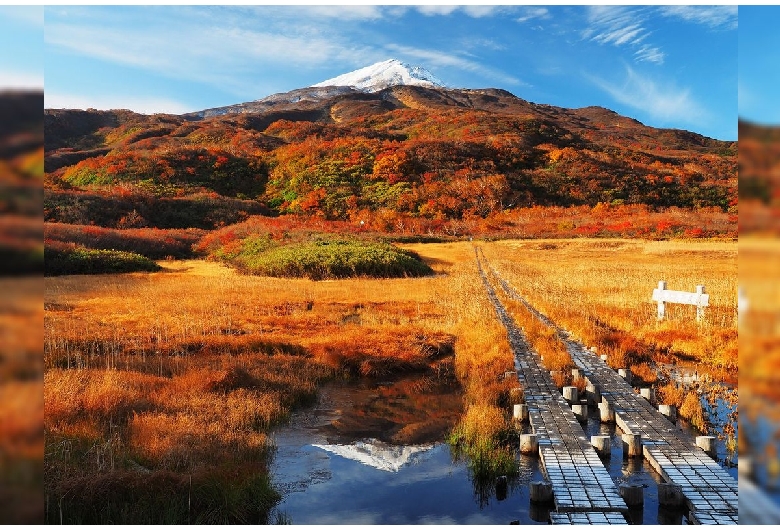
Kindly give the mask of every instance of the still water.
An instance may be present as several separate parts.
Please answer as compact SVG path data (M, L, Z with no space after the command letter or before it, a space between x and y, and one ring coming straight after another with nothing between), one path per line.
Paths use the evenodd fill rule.
M457 417L460 395L442 396L421 401L412 399L408 384L400 392L396 382L357 385L335 384L322 389L316 405L293 415L288 425L276 430L273 437L277 449L272 468L273 482L284 497L269 521L297 524L507 524L547 524L549 508L530 503L529 483L543 478L538 458L517 454L519 474L506 482L477 483L471 478L466 462L458 459L443 440ZM615 483L641 484L645 489L645 505L628 513L632 524L687 524L685 513L658 508L657 485L661 478L644 459L623 459L619 427L601 424L595 413L584 426L587 435L608 434L612 437L613 455L603 461ZM395 421L380 422L376 399L395 395L394 408L380 412ZM417 433L403 443L398 443L398 432ZM431 416L433 426L418 420ZM422 403L422 409L415 410L415 403ZM419 427L410 431L409 424ZM451 420L447 427L444 418Z

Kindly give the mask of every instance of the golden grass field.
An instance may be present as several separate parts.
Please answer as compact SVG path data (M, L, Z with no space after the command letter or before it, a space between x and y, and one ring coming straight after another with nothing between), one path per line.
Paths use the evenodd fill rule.
M5 515L4 522L11 524L26 524L42 520L41 492L42 480L41 473L44 448L43 426L44 408L41 346L43 341L42 321L43 317L42 291L39 277L24 278L1 278L0 285L3 295L0 299L0 413L0 512Z
M260 522L275 500L269 492L264 505L245 508L247 495L257 497L253 477L267 476L268 449L266 433L296 408L312 402L319 384L336 377L384 377L415 373L430 381L453 374L463 387L463 416L452 432L455 440L505 459L509 455L494 442L511 427L509 390L517 384L499 377L514 365L506 337L477 274L472 243L404 245L424 257L437 273L434 277L407 279L353 279L321 281L244 276L217 263L202 261L162 261L163 272L45 278L44 308L45 480L47 522L124 521L154 522L129 515L135 507L153 508L163 499L176 508L160 517L163 521ZM736 242L644 242L625 239L481 242L486 258L536 307L591 345L610 352L613 359L647 364L651 359L682 360L723 369L736 367ZM669 289L689 290L704 282L712 300L704 322L698 325L686 310L669 308L669 321L657 324L651 294L659 279L667 280ZM235 483L246 485L218 506L213 506L214 488L231 489ZM156 498L138 494L140 479L160 490Z
M740 403L742 414L740 418L739 443L741 451L754 460L756 468L765 468L767 479L766 484L776 488L780 483L780 452L777 447L780 436L780 375L778 371L780 364L780 283L777 278L780 267L780 240L772 237L740 237L739 277L748 305L740 321L739 349L740 353L740 380L742 388ZM756 436L762 422L769 430L769 436Z
M534 306L587 345L609 355L609 363L616 368L665 358L677 364L689 363L704 369L736 369L738 363L737 342L737 243L732 241L555 240L503 241L484 246L485 255L507 281ZM710 302L702 322L697 322L695 306L667 303L665 320L658 322L655 302L651 300L653 290L662 279L670 290L695 291L696 285L703 284L710 295Z
M209 470L215 454L223 454L221 468L264 474L267 429L284 419L291 409L311 401L319 383L333 377L364 377L419 373L432 378L455 372L466 388L464 435L472 438L505 429L505 420L495 404L506 386L497 376L512 367L512 358L477 279L468 244L440 245L430 257L438 276L416 279L288 280L240 275L222 265L201 261L162 262L165 272L45 278L45 335L46 489L51 498L64 496L72 509L91 500L69 493L75 490L90 491L114 476L120 480L128 469L154 473L176 473L183 477ZM56 522L60 509L50 499L46 517ZM476 431L468 425L471 417L482 425ZM224 521L242 521L241 516L225 516ZM485 417L493 417L495 423L485 427Z

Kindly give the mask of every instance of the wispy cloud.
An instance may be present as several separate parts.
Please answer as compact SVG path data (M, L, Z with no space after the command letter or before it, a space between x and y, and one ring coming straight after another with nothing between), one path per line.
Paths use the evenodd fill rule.
M664 121L679 120L692 124L700 125L703 120L707 119L707 113L692 96L689 89L677 87L670 83L659 82L648 76L642 75L630 67L626 67L625 77L623 81L618 83L608 81L591 75L587 76L593 83L620 103L639 110L655 119Z
M658 47L645 42L652 33L646 26L647 16L643 10L630 7L614 6L590 6L587 11L588 27L581 32L583 38L605 45L612 45L618 47L625 46L633 49L635 59L640 62L645 61L660 64L664 61L664 52Z
M520 11L520 16L515 21L522 23L535 19L547 19L551 18L551 16L548 9L544 7L527 6L519 7Z
M136 97L118 94L110 96L91 97L44 91L44 107L56 109L60 108L77 109L95 108L99 110L130 109L138 113L147 114L163 113L180 114L195 110L178 101L164 98L147 97Z
M647 44L643 44L634 52L634 56L640 61L652 62L658 64L662 64L664 60L664 53L656 47Z
M429 5L414 6L419 12L427 16L434 16L449 15L457 11L460 11L473 18L480 18L492 16L503 10L506 6L490 5L466 5L462 6L433 4Z
M659 8L663 15L669 17L677 17L690 22L706 25L714 29L720 29L735 30L738 26L738 5L698 6L668 5Z
M249 30L234 26L187 24L181 24L163 31L159 27L127 28L122 31L96 25L53 23L46 25L45 40L46 44L98 59L139 68L172 78L206 83L239 94L244 94L254 89L246 79L247 70L260 61L290 65L310 66L338 60L347 64L360 63L363 57L370 54L370 50L341 42L336 38L314 34L291 35Z
M241 8L265 17L269 16L312 20L323 19L346 21L375 20L383 18L389 13L399 12L391 8L399 7L405 10L405 6L359 5L355 4L345 5L297 5L275 6L264 5L250 6L241 6Z
M425 61L428 65L453 68L478 74L486 78L491 79L497 82L517 86L529 86L527 83L513 76L486 66L480 62L468 60L453 54L436 50L423 49L393 44L387 46L387 49L394 52Z

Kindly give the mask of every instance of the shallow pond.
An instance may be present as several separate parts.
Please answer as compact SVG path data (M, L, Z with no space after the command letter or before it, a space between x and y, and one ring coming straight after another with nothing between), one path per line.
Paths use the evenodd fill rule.
M276 430L273 437L277 450L272 467L273 482L283 496L270 522L300 524L509 524L547 524L549 507L531 505L529 483L543 478L538 458L517 454L519 474L506 482L474 483L465 461L458 459L444 439L460 413L460 395L453 391L439 395L421 390L419 382L409 380L401 382L332 384L322 388L317 404L292 416L289 424ZM603 461L615 483L628 482L645 486L644 506L628 513L633 524L686 524L685 513L658 508L657 483L662 480L644 459L623 460L619 427L602 424L594 413L583 426L587 435L608 434L612 437L613 455Z

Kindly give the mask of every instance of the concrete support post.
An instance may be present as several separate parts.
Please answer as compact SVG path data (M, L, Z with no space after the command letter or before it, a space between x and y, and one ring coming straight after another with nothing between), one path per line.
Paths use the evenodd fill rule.
M653 403L655 400L655 391L652 387L649 387L645 388L641 388L640 391L641 396L647 400L648 402Z
M539 503L549 503L553 501L553 489L551 483L542 481L534 481L530 483L530 498L532 502Z
M632 374L630 368L622 368L618 369L618 374L629 384L631 384L632 380Z
M575 416L579 422L587 422L588 416L588 405L584 404L572 404L572 410Z
M588 382L586 386L586 393L589 406L590 405L597 406L601 401L601 394L599 385Z
M746 478L750 480L754 480L755 476L755 467L752 458L748 456L739 458L738 464L738 475L742 478Z
M674 483L658 483L658 497L659 505L663 506L678 507L683 506L685 502L685 498L681 486Z
M601 423L615 423L615 413L614 409L610 403L605 399L603 397L601 403L599 404L600 418Z
M673 423L676 423L677 417L677 413L675 405L662 404L658 406L659 412L666 417Z
M538 440L536 434L520 434L520 452L523 454L538 454Z
M621 484L618 491L628 507L639 506L644 505L644 497L643 499L644 489L642 485Z
M611 437L608 435L593 435L590 440L592 445L599 456L606 457L611 456Z
M523 423L527 422L529 418L528 407L526 404L515 404L513 408L513 418L517 421Z
M696 445L700 448L711 457L716 458L717 453L716 440L716 436L696 436Z
M564 399L570 404L574 404L579 402L578 388L575 386L564 386L562 390Z
M641 434L635 434L625 433L622 435L623 447L623 456L630 458L639 457L643 456L642 451Z

